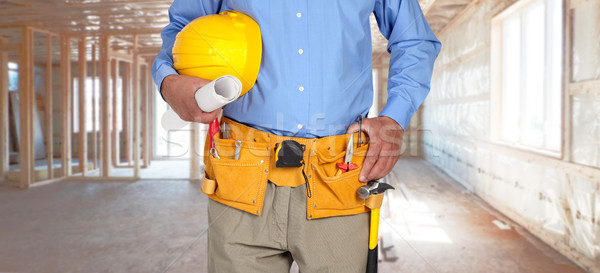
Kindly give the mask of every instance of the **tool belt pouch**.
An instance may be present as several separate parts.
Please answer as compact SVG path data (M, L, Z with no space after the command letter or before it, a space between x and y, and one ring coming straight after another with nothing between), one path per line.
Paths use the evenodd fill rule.
M376 195L373 195L366 199L365 205L370 209L376 209L381 208L383 202L384 196L384 194L380 194Z
M366 183L360 182L358 178L364 162L368 148L368 144L362 144L360 148L356 146L357 135L355 133L355 146L352 161L352 163L359 165L357 169L351 170L342 174L338 174L338 168L337 163L343 162L346 153L345 148L350 135L336 137L335 141L328 143L321 143L317 142L316 155L311 159L312 171L310 181L310 185L314 197L309 200L311 203L307 205L309 219L313 219L333 216L352 215L370 211L373 208L381 206L383 195L379 196L372 196L365 200L359 198L357 192L360 187L366 185Z
M269 180L278 186L296 187L306 184L307 190L307 218L311 219L364 213L381 206L383 195L374 195L365 200L359 198L357 192L360 187L367 184L357 180L369 146L365 143L357 147L358 132L354 134L354 150L352 162L359 167L339 175L337 163L343 162L346 154L346 147L350 138L350 134L331 136L315 139L275 136L246 126L225 118L231 129L230 135L233 139L222 139L217 137L221 134L215 134L215 145L219 159L209 153L209 141L207 136L204 155L205 177L202 182L201 190L212 199L223 204L257 215L261 215L266 187ZM234 159L236 138L242 141L238 160Z
M238 160L234 159L235 150L236 148L234 139L225 139L215 138L215 147L218 153L219 159L209 153L209 149L205 149L205 175L200 189L212 199L223 204L257 215L261 214L262 208L268 177L269 158L270 153L267 149L268 144L249 141L242 141ZM208 138L205 147L209 147Z

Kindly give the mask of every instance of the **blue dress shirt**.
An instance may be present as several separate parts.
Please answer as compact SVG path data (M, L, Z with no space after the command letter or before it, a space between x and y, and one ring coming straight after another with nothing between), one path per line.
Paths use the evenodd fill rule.
M423 15L417 0L331 0L327 1L241 0L175 0L169 9L170 23L162 30L163 47L153 63L153 77L159 88L165 76L178 73L173 69L172 48L177 33L188 23L198 17L227 10L237 10L252 17L260 25L263 42L263 54L257 82L249 92L224 108L224 115L255 128L280 135L304 137L318 137L344 133L349 125L356 121L359 115L365 116L371 107L373 98L371 33L369 19L370 14L374 12L380 31L389 40L387 49L391 54L388 84L388 100L380 115L388 116L405 128L429 92L433 65L441 47Z

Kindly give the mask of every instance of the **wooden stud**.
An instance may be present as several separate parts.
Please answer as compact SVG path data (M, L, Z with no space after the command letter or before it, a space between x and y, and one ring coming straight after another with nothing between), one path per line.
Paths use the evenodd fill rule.
M147 103L150 109L148 112L148 117L147 121L148 125L147 135L145 141L147 148L145 151L144 163L148 166L151 164L151 161L154 157L154 151L155 135L156 131L155 122L156 112L155 101L157 96L152 77L151 76L148 67L146 73L147 77L147 81L146 89L142 92L146 92L149 94Z
M100 111L101 129L100 127L101 136L99 148L101 152L100 156L101 168L100 172L102 177L109 177L111 168L111 149L110 126L111 116L110 104L111 106L110 77L111 74L110 67L111 62L109 58L110 50L110 37L101 37L99 45L100 54L99 59L101 69L100 82Z
M4 42L1 44L0 45L0 51L17 51L21 49L21 44L8 44Z
M119 131L117 125L117 99L118 85L117 85L119 73L119 63L117 59L111 59L112 85L112 112L113 110L112 117L112 144L111 149L112 147L112 165L116 167L118 165L120 153L119 152ZM110 57L112 58L112 51Z
M120 51L111 51L111 59L114 59L119 61L128 62L133 62L133 58L132 58L131 54Z
M42 33L51 36L58 36L58 34L57 33L50 30L44 28L40 28L33 26L29 26L31 25L27 26L34 32Z
M61 64L62 98L62 107L60 108L62 113L62 161L63 175L66 177L70 176L72 172L71 151L71 115L72 111L71 98L72 94L71 89L71 74L70 59L71 49L70 38L67 36L61 36Z
M484 102L490 101L492 98L497 99L488 93L482 93L478 94L455 98L441 99L428 101L420 106L423 107L427 107L439 105L453 105L469 103Z
M575 9L580 7L586 4L597 0L569 0L568 3L569 1L568 5L565 6L569 8L567 9Z
M54 3L48 4L42 4L38 1L27 3L23 3L27 0L4 0L10 2L14 2L20 6L0 11L0 15L11 15L15 13L21 13L30 14L35 13L42 14L49 12L60 13L63 15L77 15L85 11L97 12L100 11L107 11L107 14L115 14L114 7L122 7L124 5L134 3L138 5L147 5L148 7L157 6L164 8L168 2L163 0L143 1L136 0L122 1L109 1L70 3L63 3L62 5ZM13 10L15 11L13 13L9 12ZM30 5L28 6L22 6L24 5ZM129 11L124 9L123 11Z
M142 68L141 73L143 80L141 81L143 84L141 90L141 94L143 98L143 105L145 110L143 116L143 126L142 130L143 138L143 153L142 158L143 166L146 167L150 165L150 159L152 143L151 138L151 133L153 129L152 125L154 104L152 102L152 95L151 90L148 90L148 82L149 76L148 65L146 64Z
M91 104L92 109L91 113L92 117L92 129L91 142L92 142L91 149L91 153L93 166L93 170L98 168L98 141L97 137L98 129L96 123L97 118L96 111L97 111L96 106L96 95L97 89L96 91L97 73L97 61L96 56L97 48L94 43L92 46L92 58L91 65L92 73L91 71L92 77L92 87L91 94L92 106Z
M27 27L22 27L22 41L23 45L21 49L19 69L19 131L20 147L19 151L20 179L20 188L29 188L33 181L34 152L33 139L33 119L34 107L37 107L34 100L33 79L33 33L31 29Z
M47 165L48 179L54 179L54 164L53 160L54 156L53 144L54 140L53 133L53 98L52 59L52 36L47 34L47 48L45 82L45 107L46 115L45 113L46 135L46 153Z
M134 42L135 41L131 41L123 39L116 37L112 37L111 40L111 42L115 42L128 45L133 46ZM114 46L113 45L112 50L114 50L117 48ZM130 56L129 58L131 58Z
M573 11L567 7L572 7L574 1L570 0L565 4L563 29L564 33L563 37L564 45L563 51L564 59L563 77L562 112L562 125L563 130L561 130L562 136L562 143L561 147L562 151L562 159L570 162L572 158L572 114L571 110L572 100L571 91L574 84L572 81L572 57L571 52L573 44L572 40L573 26Z
M431 9L435 4L439 0L429 0L431 1L426 1L425 5L422 7L422 11L425 16L427 16Z
M136 54L134 54L133 71L133 134L134 135L133 142L134 172L134 178L140 178L140 123L139 125L140 117L140 101L139 74L140 71L139 66L139 56ZM134 47L137 47L137 34L134 38Z
M114 181L125 182L134 182L138 180L140 180L139 179L129 176L120 176L100 177L96 177L90 176L83 178L79 176L73 176L62 180L65 181L83 181L87 182L91 181L96 182L110 182Z
M133 148L134 170L134 177L139 179L140 175L140 112L140 92L138 84L134 84L133 101L133 105L134 109L133 114L133 132L134 136L133 141ZM139 74L139 66L135 63L134 68L135 74Z
M157 28L147 27L141 27L133 31L131 30L116 30L118 29L110 30L80 30L66 29L64 33L69 34L76 35L74 34L81 35L90 36L109 35L113 36L126 35L131 35L132 33L136 33L139 35L148 35L159 34L162 28L156 27Z
M60 178L49 179L37 182L30 185L30 188L32 188L47 185L55 182L64 180L64 178L62 177L58 177Z
M150 55L154 56L158 54L161 49L160 47L145 47L137 49L137 53L140 55Z
M501 134L502 120L501 122L502 97L501 95L502 91L502 66L501 68L502 60L502 35L503 29L501 24L502 20L493 19L491 20L490 49L490 80L491 84L490 91L490 113L489 118L490 136L492 141L499 141Z
M578 82L574 82L568 83L568 94L571 96L589 95L600 96L600 80L589 80L591 81ZM568 81L568 77L564 79Z
M86 41L83 36L79 43L79 50L78 54L79 58L79 117L79 129L78 148L79 168L82 176L86 176L87 168L87 144L86 113L86 90L87 68L87 45Z
M9 132L8 128L9 124L9 114L8 110L9 106L9 95L8 91L9 86L8 81L8 52L4 51L0 51L0 181L3 181L9 170ZM5 39L0 37L0 46L5 43Z
M458 24L469 18L476 10L477 12L478 7L481 6L481 0L474 0L472 1L466 5L464 9L456 14L452 19L450 19L440 31L436 33L436 36L439 37L445 36L446 32L454 27Z
M126 165L131 166L132 159L132 155L131 148L132 150L131 141L132 143L131 124L132 115L131 113L132 109L131 104L131 92L131 75L132 63L126 63L124 69L122 84L122 132L124 140L124 148L123 153L124 161Z

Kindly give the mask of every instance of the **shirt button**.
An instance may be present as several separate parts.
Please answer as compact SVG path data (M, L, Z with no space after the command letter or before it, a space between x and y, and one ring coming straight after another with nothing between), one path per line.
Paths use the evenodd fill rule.
M299 49L298 52L299 54L303 54L304 50L303 52L303 49Z
M297 13L296 15L299 19L302 15L301 13Z
M300 90L298 91L304 91L304 87L302 86L301 85L298 89Z
M303 125L302 124L298 124L297 127L299 130L303 128Z

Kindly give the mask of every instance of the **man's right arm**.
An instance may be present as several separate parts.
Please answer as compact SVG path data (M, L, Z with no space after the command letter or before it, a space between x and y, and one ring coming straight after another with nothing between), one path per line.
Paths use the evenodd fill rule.
M173 67L173 61L172 50L175 39L180 30L193 20L199 17L210 14L216 14L220 8L222 0L175 0L169 9L169 15L170 23L162 30L161 35L163 42L161 51L157 55L153 64L152 74L159 91L164 99L183 120L196 122L207 123L215 119L221 110L216 110L210 113L206 113L200 110L195 102L194 95L195 91L210 81L201 78L179 75Z

